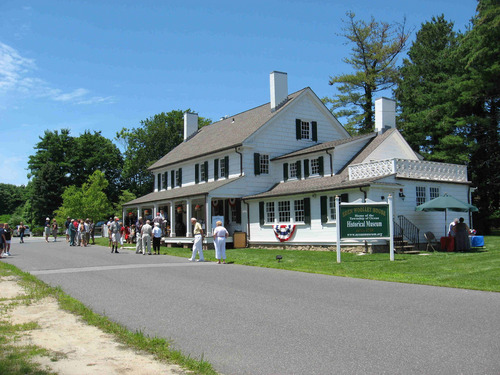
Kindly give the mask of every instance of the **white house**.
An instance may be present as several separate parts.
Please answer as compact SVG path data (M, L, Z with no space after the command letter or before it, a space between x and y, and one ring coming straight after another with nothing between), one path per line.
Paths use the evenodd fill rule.
M125 207L128 214L134 216L154 215L162 210L171 224L165 243L186 243L192 240L190 217L196 217L203 223L208 234L206 242L211 243L212 220L214 216L222 216L230 233L245 232L249 246L271 246L275 245L300 246L334 246L336 239L337 224L335 214L334 199L337 194L345 203L359 200L386 201L389 195L393 196L395 224L404 227L410 242L423 242L423 232L432 231L438 237L444 234L444 213L415 212L415 206L446 193L468 203L470 195L466 166L423 161L409 146L395 126L395 101L385 98L376 99L376 132L352 138L309 87L288 95L286 73L274 71L270 76L270 102L198 129L197 114L185 113L184 141L149 168L156 178L154 192L127 203ZM290 225L291 230L286 242L281 242L275 231L275 225Z

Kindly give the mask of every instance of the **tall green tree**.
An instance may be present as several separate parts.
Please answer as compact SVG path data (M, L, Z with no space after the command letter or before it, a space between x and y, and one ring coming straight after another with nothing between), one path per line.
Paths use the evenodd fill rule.
M83 219L90 218L96 222L109 216L112 211L112 205L107 196L105 191L109 183L106 179L105 174L98 170L93 173L83 185L79 188L73 185L66 188L62 194L63 204L57 209L56 213L58 217L58 222L63 222L66 217L79 218Z
M479 208L479 214L476 221L484 233L489 233L494 218L500 225L500 129L499 125L500 81L500 1L496 0L479 0L475 16L472 22L472 28L466 33L456 56L464 66L464 73L457 79L458 97L459 103L465 113L461 119L470 129L468 136L472 146L469 170L472 176L472 181L477 187L475 202Z
M339 85L337 89L339 93L332 98L324 98L323 102L328 105L335 116L347 118L346 128L351 134L372 132L374 128L374 94L393 87L398 81L397 57L404 49L410 34L405 28L405 22L393 24L377 21L372 17L370 21L356 20L354 12L347 12L347 20L343 20L345 26L341 35L347 39L347 43L353 45L350 56L342 60L351 66L355 72L330 77L329 85Z
M121 176L123 165L123 157L117 146L109 139L101 135L101 132L92 132L86 131L74 139L75 146L71 156L73 170L70 183L80 187L96 170L102 172L108 182L105 192L111 202L117 202L121 190L122 182Z
M130 129L124 127L117 135L117 139L123 142L125 146L125 158L122 176L124 181L124 186L137 197L152 192L154 180L152 175L147 168L169 152L183 140L183 114L187 111L173 110L167 113L163 112L147 119L142 121L139 127ZM207 125L212 121L199 117L198 120L199 127Z
M22 206L23 206L27 198L27 194L25 186L16 186L16 185L0 183L0 215L7 214L11 214Z
M33 178L32 185L31 195L30 199L33 212L33 222L39 225L42 225L46 217L52 218L54 211L62 204L62 194L66 186L67 177L61 172L61 168L56 162L49 162L41 167L37 172L37 176Z
M106 189L106 193L110 200L117 201L121 187L120 175L123 163L123 159L119 150L110 140L102 136L100 132L91 133L87 131L78 137L71 136L69 128L59 131L46 131L35 146L36 153L29 157L28 165L32 182L30 201L36 223L42 224L46 216L52 216L55 209L62 205L62 194L65 188L71 185L79 187L97 170L102 170L106 177L110 182Z
M455 84L457 77L462 74L462 65L456 57L457 50L459 46L460 36L453 30L454 24L445 20L444 15L433 17L430 22L423 23L420 30L416 33L416 38L408 52L408 58L404 59L400 70L401 80L395 92L397 101L401 107L401 113L398 124L400 130L414 150L418 151L428 160L456 163L467 163L470 156L463 146L468 144L466 135L467 129L457 120L461 115L461 108L457 100L458 92Z

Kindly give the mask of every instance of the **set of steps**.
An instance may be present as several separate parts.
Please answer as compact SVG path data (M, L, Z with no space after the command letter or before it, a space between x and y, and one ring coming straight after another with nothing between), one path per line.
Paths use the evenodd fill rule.
M396 253L401 254L419 254L420 252L419 250L415 250L415 246L411 244L410 244L401 236L394 236L394 249Z

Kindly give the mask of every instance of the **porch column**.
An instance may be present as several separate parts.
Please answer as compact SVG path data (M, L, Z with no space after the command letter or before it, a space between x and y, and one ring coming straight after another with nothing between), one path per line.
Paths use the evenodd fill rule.
M191 199L186 199L186 237L192 237L191 219L192 215L191 208Z
M212 221L211 223L212 214L211 210L212 204L212 199L211 197L207 195L206 200L206 229L205 234L208 238L208 236L212 236Z
M141 208L139 205L137 208L137 220L142 216L141 213Z
M170 207L170 215L171 229L170 236L172 237L176 237L175 228L175 205L173 201L172 200Z
M153 219L154 219L159 211L158 208L158 204L156 203L154 203L153 210Z

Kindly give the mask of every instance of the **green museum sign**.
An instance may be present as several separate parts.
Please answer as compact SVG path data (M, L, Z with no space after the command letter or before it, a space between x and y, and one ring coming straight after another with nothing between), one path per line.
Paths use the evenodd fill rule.
M390 217L389 210L389 205L385 204L379 204L375 205L365 204L362 205L340 204L340 235L342 239L353 238L386 238L390 237L390 230L389 221Z

